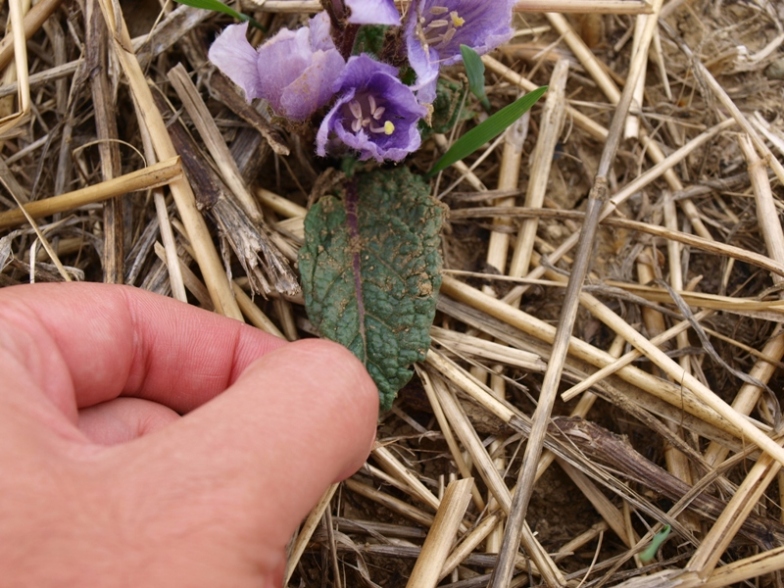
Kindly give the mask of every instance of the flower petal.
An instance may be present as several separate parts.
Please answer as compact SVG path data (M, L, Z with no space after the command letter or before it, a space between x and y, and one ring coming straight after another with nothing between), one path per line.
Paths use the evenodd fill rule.
M264 98L276 113L295 121L303 121L329 101L334 93L333 87L335 78L340 76L345 66L345 61L334 46L329 33L329 18L325 13L312 18L309 26L293 31L284 28L255 51L245 37L247 24L229 26L218 38L210 49L209 58L233 81L242 88L248 101L257 98Z
M420 146L421 140L417 126L419 120L426 115L427 109L419 103L411 89L398 80L396 68L376 61L364 54L350 58L339 81L340 96L321 124L316 139L317 153L322 156L328 153L338 154L348 148L358 152L360 160L374 159L379 162L387 161L400 161Z
M280 100L280 110L293 120L299 121L304 120L319 108L327 103L334 94L332 90L332 85L336 72L341 72L345 65L343 58L335 49L331 51L318 51L313 54L311 62L302 74L297 77L294 81L283 89Z
M348 22L352 24L390 25L392 26L400 24L400 15L394 4L393 0L344 0L345 5L350 11Z
M434 99L438 66L461 62L460 44L465 44L481 54L487 53L509 39L513 32L511 25L514 0L494 0L490 2L483 0L416 0L407 13L404 28L409 61L417 76L416 87L421 102L429 102Z
M233 82L243 90L248 102L259 95L258 91L260 80L257 65L257 52L246 39L248 23L229 25L217 38L210 48L208 54L209 60L213 63Z

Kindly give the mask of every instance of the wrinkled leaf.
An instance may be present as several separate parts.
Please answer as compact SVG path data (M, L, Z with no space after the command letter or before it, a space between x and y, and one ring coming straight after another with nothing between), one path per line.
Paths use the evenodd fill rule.
M224 13L240 21L248 21L250 24L259 29L266 32L266 28L254 19L247 15L240 13L228 6L217 0L175 0L179 3L187 5L196 8Z
M363 361L379 390L381 406L388 410L398 390L412 377L411 364L424 359L430 344L429 331L435 312L436 299L441 281L440 272L439 235L445 209L429 195L428 185L406 167L364 172L344 181L339 196L324 197L311 208L305 220L305 242L299 253L299 265L308 316L321 335L344 345Z
M440 77L437 83L436 97L433 103L433 112L429 126L423 122L419 125L423 143L432 132L444 134L448 133L458 121L467 119L474 115L471 111L462 108L466 92L465 85Z
M434 165L426 176L430 177L466 157L497 136L517 120L523 114L530 109L547 90L547 86L542 86L518 99L500 110L460 137L452 146Z

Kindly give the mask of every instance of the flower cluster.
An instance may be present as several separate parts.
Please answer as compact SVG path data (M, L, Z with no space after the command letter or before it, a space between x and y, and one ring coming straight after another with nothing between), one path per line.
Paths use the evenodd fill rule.
M243 90L248 101L258 98L265 99L276 114L296 122L306 121L324 106L332 105L321 121L316 137L317 155L338 155L348 151L356 152L361 160L400 161L420 146L418 126L436 95L436 85L440 66L453 64L461 60L460 45L465 44L481 54L491 50L511 37L512 0L414 0L402 18L392 0L331 0L330 10L313 16L307 25L296 30L283 29L256 50L246 41L247 23L227 27L210 48L209 58L221 71ZM400 47L388 53L400 55L402 48L417 79L410 87L399 80L399 69L365 54L343 55L332 38L361 25L383 25L397 28L397 34L387 36Z

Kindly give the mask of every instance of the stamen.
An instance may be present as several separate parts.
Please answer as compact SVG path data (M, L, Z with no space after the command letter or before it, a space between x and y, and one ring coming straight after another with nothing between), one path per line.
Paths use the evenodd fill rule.
M376 107L376 102L374 97L372 94L368 94L367 96L369 107L370 113L372 114L376 111L377 105Z
M362 122L359 118L355 118L352 122L351 124L351 128L353 132L358 133L362 128Z
M433 20L425 27L424 31L426 32L437 28L441 28L449 26L450 22L444 19L437 20Z
M373 111L372 116L375 120L379 120L385 111L385 107L378 107Z
M450 16L452 23L454 27L460 27L464 25L465 23L465 19L459 16L458 12L456 11L452 11L449 16Z
M434 15L440 15L449 12L448 8L444 6L434 6L430 8L429 12Z
M441 42L445 44L449 43L457 32L455 28L451 28L449 29L448 29Z
M362 110L361 106L357 100L351 100L348 105L351 112L357 120L361 119L362 115ZM352 127L353 129L353 122Z

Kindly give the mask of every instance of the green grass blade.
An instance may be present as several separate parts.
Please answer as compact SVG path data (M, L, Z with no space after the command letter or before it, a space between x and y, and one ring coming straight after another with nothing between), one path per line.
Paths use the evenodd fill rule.
M463 135L434 165L425 177L431 178L439 172L469 155L505 130L534 105L547 90L547 86L543 86L527 94L511 104L498 111L483 122Z
M196 8L218 12L221 12L241 21L246 21L255 27L260 29L266 32L265 27L249 16L241 13L224 4L218 0L176 0L177 2Z
M485 91L485 80L484 75L485 71L485 67L478 53L469 46L461 44L460 49L468 79L471 92L477 97L486 109L490 110L490 104Z
M649 545L639 556L640 561L644 564L651 562L655 557L662 543L666 540L670 533L671 529L670 525L667 524L657 533L653 537Z

